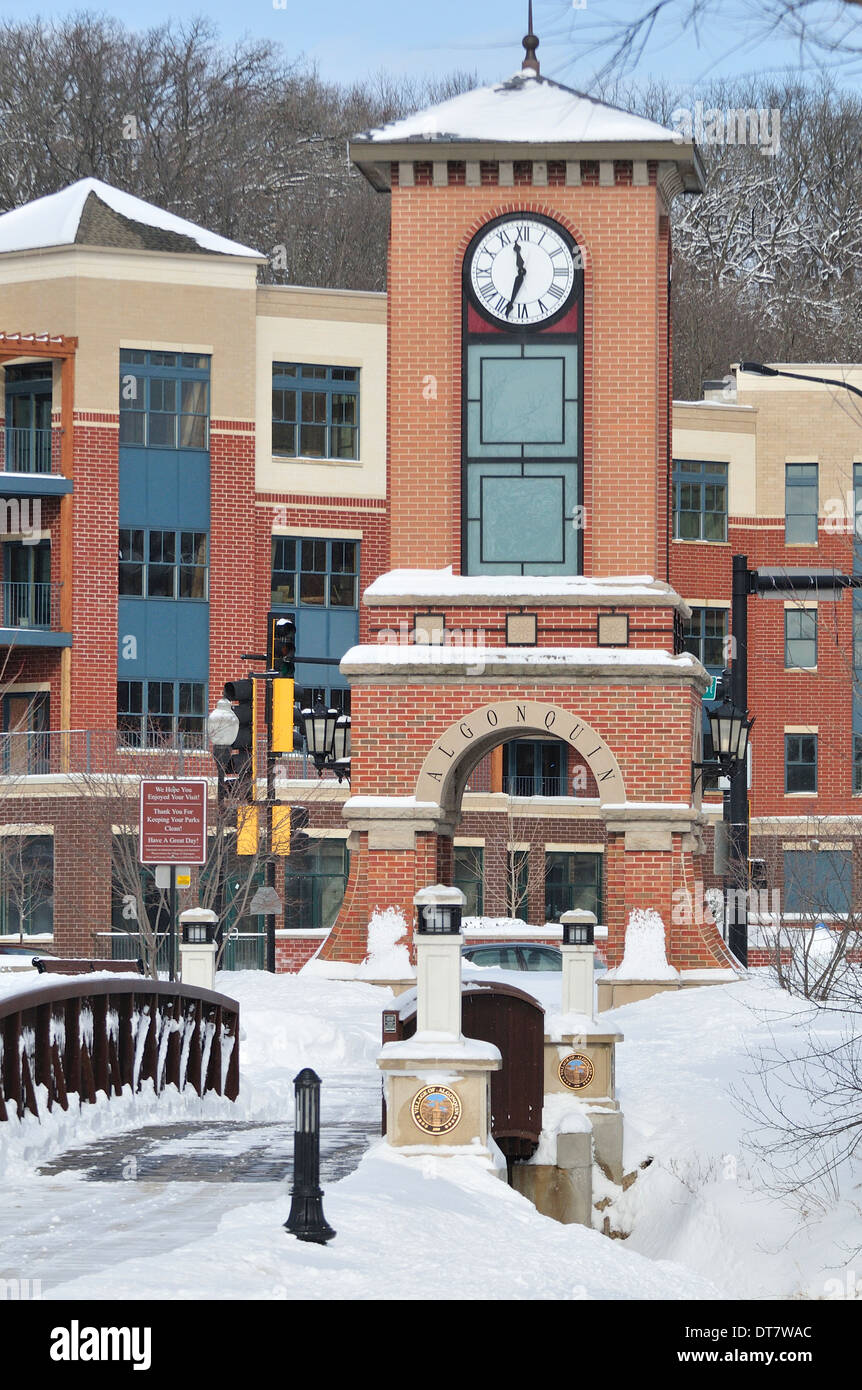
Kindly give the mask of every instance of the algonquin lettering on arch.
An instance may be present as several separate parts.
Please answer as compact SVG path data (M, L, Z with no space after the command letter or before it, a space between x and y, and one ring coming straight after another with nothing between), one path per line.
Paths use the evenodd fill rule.
M478 709L452 725L434 744L427 754L418 778L416 792L417 800L441 802L446 801L450 782L463 758L469 758L471 763L505 739L531 732L538 734L549 733L569 743L588 763L599 787L600 800L615 804L625 800L622 777L614 753L596 731L572 714L558 706L532 701L515 700L497 703Z

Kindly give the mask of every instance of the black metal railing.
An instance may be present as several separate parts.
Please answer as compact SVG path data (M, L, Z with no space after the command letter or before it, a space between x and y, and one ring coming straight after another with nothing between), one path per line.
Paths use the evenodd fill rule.
M125 730L53 730L0 733L0 775L117 774L155 776L195 776L216 777L216 766L205 733L148 730L143 743ZM276 762L276 776L280 779L298 780L317 779L313 762L304 751L280 756ZM257 749L257 777L260 782L266 778L266 750L264 746ZM335 780L332 774L324 774L324 780Z

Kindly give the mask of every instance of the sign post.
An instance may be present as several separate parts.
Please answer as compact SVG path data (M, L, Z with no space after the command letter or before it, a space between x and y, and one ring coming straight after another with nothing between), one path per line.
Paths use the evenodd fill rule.
M176 973L176 920L177 866L204 865L207 855L207 800L208 784L206 778L142 780L140 795L140 829L139 860L144 865L169 866L169 945L170 959L169 978L174 981Z

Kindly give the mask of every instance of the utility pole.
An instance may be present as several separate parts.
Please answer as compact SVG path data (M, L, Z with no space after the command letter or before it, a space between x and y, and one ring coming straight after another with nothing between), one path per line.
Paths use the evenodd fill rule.
M730 790L725 799L725 818L728 822L728 848L729 872L723 880L728 947L742 966L747 967L748 957L749 806L748 793L747 759L734 765L730 774ZM731 616L733 647L731 666L731 700L737 708L744 711L748 709L747 670L748 619L748 597L750 590L750 575L746 555L734 555L732 561L732 609Z

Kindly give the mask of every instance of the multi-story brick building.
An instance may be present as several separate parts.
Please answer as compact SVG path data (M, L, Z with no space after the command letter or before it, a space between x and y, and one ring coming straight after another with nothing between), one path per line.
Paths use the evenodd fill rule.
M415 887L444 877L462 884L472 911L545 923L573 904L594 907L609 924L611 958L619 955L628 908L651 904L666 918L671 956L683 968L721 968L728 959L710 923L672 924L674 895L704 876L703 833L712 814L691 795L691 764L699 750L704 669L723 664L732 551L759 563L802 562L852 564L852 542L811 531L811 467L820 464L820 510L862 459L859 429L828 392L739 377L736 399L677 405L670 438L669 205L676 192L700 186L696 152L673 133L571 93L528 69L510 82L354 142L354 161L393 202L388 295L258 286L259 255L90 179L0 218L0 352L6 372L2 832L33 872L53 864L53 901L4 898L7 939L24 930L46 950L105 953L112 928L128 928L110 860L117 806L92 794L93 779L211 772L204 718L226 679L245 674L240 653L265 649L270 611L296 614L299 690L354 713L353 788L310 776L300 754L282 763L280 793L311 808L312 853L280 868L279 965L296 965L320 945L333 957L361 956L368 915L377 904L409 907ZM851 599L843 599L834 636L809 606L752 603L753 831L776 853L794 853L803 831L775 818L808 813L811 737L817 744L819 813L853 814ZM495 310L495 275L514 238L523 261L549 238L549 284L528 302L528 274ZM248 922L251 953L230 958L260 964L259 937Z
M862 475L862 400L851 388L862 386L862 369L856 365L775 364L781 374L768 377L734 368L724 382L706 383L703 401L675 403L673 420L674 500L671 582L693 608L686 625L686 645L715 673L732 652L731 555L747 555L750 569L851 574L858 569L857 506ZM780 911L786 922L844 919L862 893L858 880L859 795L862 790L862 726L856 673L860 662L858 595L846 589L827 599L800 588L775 600L749 597L748 664L750 707L757 720L751 743L750 791L751 851L765 911ZM832 385L793 378L819 377Z

